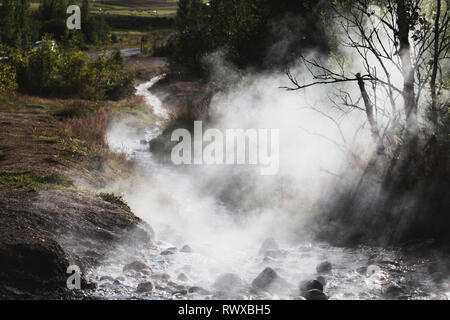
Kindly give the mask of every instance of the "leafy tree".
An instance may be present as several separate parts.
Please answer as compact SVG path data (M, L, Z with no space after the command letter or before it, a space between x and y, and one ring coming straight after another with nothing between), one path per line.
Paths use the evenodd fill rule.
M81 28L84 38L85 42L90 44L103 43L109 42L110 38L110 29L108 25L105 21L103 16L99 17L95 17L90 14L90 0L83 0L81 7Z
M67 0L43 0L39 6L38 15L41 25L40 31L41 35L48 34L52 34L56 41L61 41L65 37L68 32L66 24L66 11L68 4Z
M17 48L25 48L29 46L31 41L30 20L30 7L29 0L3 0L0 15L0 39L3 44Z

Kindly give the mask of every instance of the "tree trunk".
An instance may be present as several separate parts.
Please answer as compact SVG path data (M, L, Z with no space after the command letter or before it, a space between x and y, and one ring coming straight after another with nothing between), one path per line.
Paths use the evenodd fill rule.
M435 21L434 50L433 62L433 66L431 78L430 82L432 102L431 107L431 112L432 122L436 131L438 124L438 119L436 91L436 81L438 68L439 56L439 38L440 34L439 29L439 23L441 8L441 0L437 0L437 6L436 10L437 10Z
M384 145L379 133L378 125L374 113L374 109L366 90L365 85L360 73L357 73L356 76L362 97L365 105L366 115L371 128L372 135L374 139L377 144L377 155L385 155Z
M397 18L398 32L397 36L399 40L400 49L399 52L402 64L402 69L404 82L404 86L402 94L404 100L407 123L409 129L415 131L417 128L417 106L415 98L414 81L414 71L411 60L410 44L409 42L410 22L409 15L405 0L397 0Z

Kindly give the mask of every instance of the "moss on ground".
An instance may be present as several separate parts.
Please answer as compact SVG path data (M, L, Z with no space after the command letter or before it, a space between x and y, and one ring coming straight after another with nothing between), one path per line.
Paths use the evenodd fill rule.
M0 170L0 187L6 187L20 189L30 189L28 188L37 189L64 188L74 187L73 181L65 176L61 174L53 173L54 174L45 175L32 171L14 171Z

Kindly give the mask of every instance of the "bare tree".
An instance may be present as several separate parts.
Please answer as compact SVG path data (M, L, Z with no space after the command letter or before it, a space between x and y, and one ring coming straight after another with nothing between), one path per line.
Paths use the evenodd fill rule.
M424 11L425 4L429 4L431 0L357 0L353 1L337 1L332 7L332 18L335 23L338 42L340 50L348 49L357 56L362 69L358 72L351 73L346 64L345 59L336 59L333 64L315 57L300 57L312 77L310 82L301 82L288 70L287 75L292 84L287 90L299 90L318 85L356 82L362 97L353 103L348 92L342 91L341 104L347 107L364 111L373 136L378 146L378 154L384 155L384 141L386 128L381 128L377 117L385 117L390 124L398 127L403 117L409 136L416 136L418 131L418 118L419 104L424 88L430 88L432 100L433 121L437 123L437 108L436 79L440 69L440 61L448 56L449 43L448 30L448 0L446 2L445 14L441 16L441 1L437 0L434 31ZM403 112L397 108L399 98L403 99ZM402 82L396 81L395 75L401 75Z

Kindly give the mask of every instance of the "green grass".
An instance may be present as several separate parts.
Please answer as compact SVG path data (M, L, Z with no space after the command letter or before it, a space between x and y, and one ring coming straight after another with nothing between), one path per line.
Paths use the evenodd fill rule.
M131 212L131 210L127 203L124 200L122 196L115 195L114 193L110 193L102 192L103 193L99 193L98 196L105 201L109 203L117 205L123 209L129 212Z
M66 188L73 187L74 185L73 181L63 175L55 173L48 175L43 175L39 173L32 171L8 171L2 170L0 173L0 187L5 187L19 189L39 189L62 188Z

